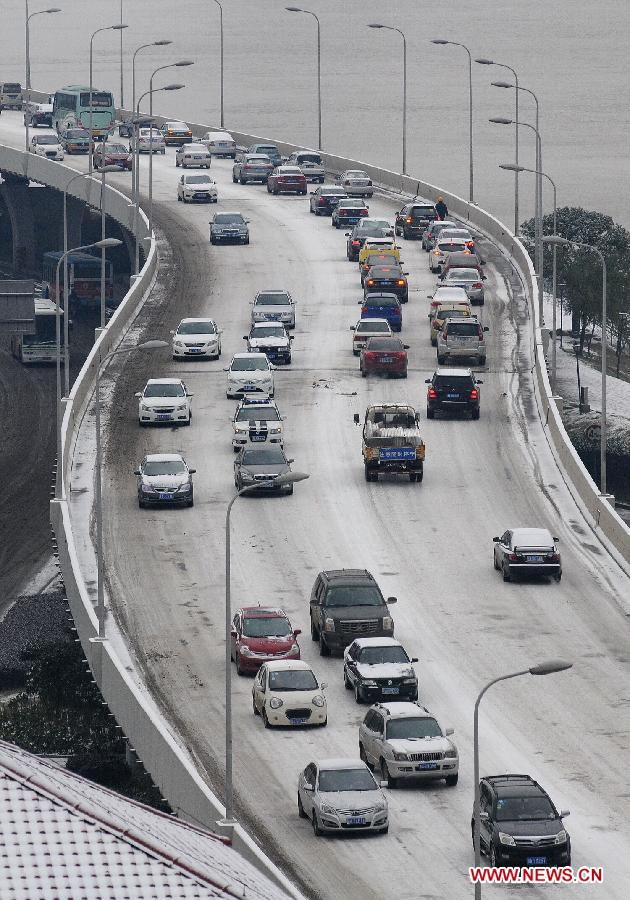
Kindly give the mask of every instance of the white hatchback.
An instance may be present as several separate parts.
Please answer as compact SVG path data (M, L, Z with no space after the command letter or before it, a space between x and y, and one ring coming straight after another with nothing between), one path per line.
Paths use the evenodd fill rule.
M319 682L310 666L302 660L282 660L263 664L255 678L252 691L253 714L262 717L265 727L313 725L325 726L327 722L327 705L324 690L327 684Z
M195 143L189 143L181 145L177 148L175 156L175 167L210 168L211 164L211 156L209 151L205 144Z
M172 353L173 359L178 359L209 356L217 360L221 355L221 341L222 329L218 328L216 322L209 318L183 318L172 333Z
M143 391L135 394L139 401L138 417L141 426L152 424L171 424L190 425L192 417L192 406L191 401L193 394L189 393L185 383L179 379L169 378L149 379Z
M56 161L62 161L64 158L64 152L58 136L54 134L47 133L45 134L35 134L31 139L29 146L29 152Z
M270 363L265 353L235 353L229 366L223 368L227 375L226 395L228 399L238 397L248 393L262 392L270 397L274 397L274 374L275 366Z

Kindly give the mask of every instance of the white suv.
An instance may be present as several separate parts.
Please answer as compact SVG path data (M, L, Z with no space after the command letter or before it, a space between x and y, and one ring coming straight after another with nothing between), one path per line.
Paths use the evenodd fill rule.
M274 374L275 366L270 363L265 353L235 353L229 366L223 368L228 373L227 377L226 394L228 399L257 391L266 394L270 397L274 397Z
M359 751L361 759L371 767L378 769L390 788L396 787L400 779L416 778L424 780L445 779L448 786L457 785L459 760L457 748L447 737L454 732L450 727L443 731L435 718L426 708L412 702L377 703L371 707L359 729Z
M179 379L169 378L149 379L143 391L135 394L139 401L139 407L138 416L140 425L169 423L174 424L190 425L192 417L191 401L193 394L189 393L185 383Z
M265 442L269 444L278 444L283 447L283 429L282 418L275 402L265 395L256 394L252 395L245 395L237 407L232 421L234 434L232 440L233 449L236 453L243 447L251 443Z
M486 365L486 343L483 334L489 330L487 326L482 326L475 315L465 318L448 318L437 334L437 360L439 365L443 365L453 359L474 357L479 365Z

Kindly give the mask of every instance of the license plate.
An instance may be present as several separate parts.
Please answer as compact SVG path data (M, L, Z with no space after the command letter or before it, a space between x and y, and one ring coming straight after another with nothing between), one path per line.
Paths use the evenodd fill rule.
M349 825L366 825L366 817L361 817L355 816L357 817L347 817L345 822Z
M383 363L389 363L393 362L393 357L385 356L386 357L381 357L380 361Z
M544 557L541 555L530 555L526 557L528 561L528 562L535 563L541 563L544 561Z
M399 694L400 690L399 687L383 687L382 689L382 693L388 695Z
M202 157L201 155L193 155L193 159L195 160L199 160L203 158Z
M435 770L439 768L439 767L438 763L426 762L425 763L421 763L419 767L422 770Z
M251 437L251 441L255 442L259 442L267 440L266 439L266 435L252 435Z
M248 391L254 391L256 390L256 386L252 384L248 384L244 385L243 390Z
M156 417L158 420L163 421L170 420L172 415L168 414L158 414Z
M456 400L460 399L460 395L456 393L448 393L447 395L447 399Z
M194 354L198 354L202 352L202 349L198 348L190 348L188 351L189 353Z
M174 494L169 492L170 493L164 492L160 492L158 495L160 500L172 500L174 496Z
M412 460L416 458L416 452L414 447L404 447L402 448L379 448L379 459L384 460Z
M528 866L539 866L546 865L547 860L545 856L532 856L526 858L526 862Z
M301 725L305 724L308 720L305 718L294 718L290 720L293 725Z

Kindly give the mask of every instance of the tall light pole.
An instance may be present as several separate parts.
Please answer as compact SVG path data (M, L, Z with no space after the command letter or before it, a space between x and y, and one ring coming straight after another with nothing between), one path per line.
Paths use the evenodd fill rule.
M538 299L539 319L541 326L544 318L543 301L543 277L542 268L543 264L542 241L543 226L542 221L542 205L538 205L538 185L536 182L535 191L535 208L538 212L535 216L535 267L537 272L538 282ZM540 134L537 128L529 123L518 121L518 127L525 127L534 132L536 139L536 159L542 159L542 147ZM513 119L501 117L494 117L488 120L495 124L508 125L515 124ZM516 162L517 168L514 176L518 177L520 168Z
M229 826L234 825L233 782L233 749L232 726L231 645L231 556L230 523L232 507L238 498L261 487L281 486L298 482L309 478L309 474L298 472L287 472L268 481L246 486L237 492L229 502L226 510L225 527L225 816L224 825Z
M552 660L534 666L495 678L486 684L479 694L475 703L474 712L474 804L473 812L474 820L474 844L475 866L478 870L481 863L480 840L480 810L479 743L478 715L480 702L488 689L496 683L524 675L546 675L562 671L571 668L573 663L560 660ZM475 900L481 900L481 883L476 880L474 891Z
M28 0L25 0L25 73L26 105L30 100L31 81L30 62L30 20L37 15L58 13L62 10L59 8L50 8L33 12L29 14L29 9ZM30 123L27 116L26 120L25 145L27 152L29 147L30 133Z
M110 30L119 31L128 27L126 24L115 24L115 25L103 27L98 29L93 32L90 39L89 62L89 100L90 104L89 113L89 172L92 173L93 163L93 147L94 143L93 130L93 43L95 36L99 33Z
M320 152L322 148L322 114L321 91L321 30L319 17L313 11L297 7L291 6L285 8L286 11L298 13L303 13L311 16L316 20L317 28L317 90L318 112L318 144L317 148Z
M121 28L120 32L120 109L124 108L124 78L123 55L123 34ZM124 20L123 17L123 0L120 0L120 24L122 25Z
M494 65L509 70L514 76L516 90L515 95L515 163L519 165L519 135L518 131L519 119L519 81L517 73L512 67L506 64L497 62L493 60L484 58L478 58L474 61L482 65ZM514 211L514 235L518 237L519 231L519 191L518 172L515 172L515 188Z
M552 376L551 380L552 394L556 395L557 356L556 347L557 316L556 311L557 283L557 248L554 242L552 249L552 367ZM536 175L540 178L546 178L552 186L553 192L553 234L556 235L557 225L557 194L556 185L554 181L547 173L520 166L517 168L524 172L528 172ZM512 171L516 168L513 164L500 164L500 168ZM543 272L543 255L541 252L541 277ZM543 246L543 234L541 234L541 250ZM542 213L541 215L541 228L542 226Z
M474 174L473 151L473 97L472 74L472 57L471 52L467 46L462 43L443 39L432 39L431 43L438 45L449 45L461 47L465 50L468 56L469 70L469 202L474 203Z
M607 269L604 255L596 245L568 240L557 235L544 237L543 241L552 245L587 249L597 254L602 266L602 317L601 366L601 406L600 449L600 491L602 495L607 495L607 467L606 463L607 449L607 338L606 330L607 320Z
M117 355L138 351L151 351L164 348L168 346L167 342L162 340L150 340L137 345L112 351L104 357L97 368L95 392L95 427L96 431L95 494L96 542L97 570L97 605L98 639L103 640L105 636L105 612L103 571L104 567L102 529L103 512L102 503L102 459L100 409L100 380L102 372L111 358Z
M219 9L220 43L220 125L222 129L225 127L224 120L224 41L223 18L223 8L221 2L218 0L213 0Z
M402 135L402 174L407 175L406 148L407 122L407 46L406 37L403 31L398 28L377 23L368 24L368 27L376 29L383 29L397 32L403 38L403 112Z
M172 40L159 40L152 42L143 44L136 48L132 57L132 98L131 111L133 117L136 107L136 58L139 52L146 48L154 46L164 46L172 44ZM137 174L136 169L137 155L134 155L134 164L132 168L132 198L135 199L136 182ZM151 146L152 144L152 131L151 133ZM134 138L136 136L134 131Z

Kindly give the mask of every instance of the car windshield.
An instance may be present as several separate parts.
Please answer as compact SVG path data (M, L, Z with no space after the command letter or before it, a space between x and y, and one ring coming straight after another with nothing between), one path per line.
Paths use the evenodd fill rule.
M52 135L41 135L36 136L35 143L43 145L54 145L58 143L58 138Z
M286 691L313 691L318 689L318 683L313 673L309 670L292 670L287 671L275 671L269 672L268 684L270 690L281 692Z
M402 342L395 338L391 338L370 338L368 344L367 349L370 351L384 351L395 352L403 350Z
M453 336L451 335L467 337L470 336L478 337L479 333L477 323L459 322L454 322L448 324L448 336Z
M277 147L273 145L259 145L256 150L257 154L269 156L270 155L274 156L278 156L279 152Z
M459 281L467 281L474 282L479 280L479 274L475 269L461 268L457 268L450 270L447 274L447 279Z
M166 127L170 130L188 130L188 126L184 122L172 121L166 123Z
M389 265L395 262L395 259L392 254L384 254L369 254L366 258L364 265L369 268L380 265Z
M286 334L284 327L281 325L263 325L265 326L260 326L253 329L250 334L250 338L254 339L271 337L284 338Z
M280 448L274 446L266 448L258 447L254 449L244 449L242 456L242 464L245 466L267 465L280 466L286 466L286 461L283 453Z
M255 305L272 306L277 305L284 306L289 305L289 298L287 294L279 292L277 293L264 293L258 294L255 300Z
M345 178L356 178L367 179L367 175L364 171L360 170L350 170L345 173Z
M444 237L450 239L455 239L467 241L472 240L470 233L462 229L450 229L450 227L447 231L446 229L440 234Z
M212 334L216 333L216 328L214 322L207 320L209 321L187 322L181 322L177 330L177 334Z
M296 166L284 166L278 168L277 173L279 175L302 175L301 169Z
M359 651L358 660L361 664L374 665L389 663L409 663L409 659L403 648L399 646L374 646L372 647L364 647Z
M391 230L392 228L391 223L386 220L364 219L357 227L362 231L366 231L372 228L376 230L384 229Z
M497 799L496 821L531 821L545 819L552 820L556 818L556 813L549 799L543 796L528 796L519 798L515 797Z
M325 605L329 607L362 606L383 606L384 602L383 598L378 588L372 585L341 585L329 587L325 600Z
M231 367L231 371L261 371L268 370L269 367L268 362L266 357L247 356L233 359Z
M396 266L383 266L378 264L371 267L369 273L371 278L389 279L394 278L400 278L402 275L402 271L400 267Z
M435 211L433 206L428 205L426 206L415 206L409 211L409 215L415 218L425 218L428 216L435 216Z
M144 398L171 397L178 397L185 396L185 392L183 386L180 384L147 384L144 391Z
M366 769L358 769L321 770L319 774L319 792L364 791L372 791L377 790L377 786L370 772Z
M299 154L298 158L299 164L308 163L319 165L323 164L322 163L321 158L318 154Z
M260 616L250 617L244 616L243 621L242 634L247 637L283 637L292 634L290 624L286 617L282 616Z
M185 183L190 184L202 184L206 183L211 180L208 175L189 175L185 177Z
M244 224L244 221L242 215L237 213L220 213L215 215L214 219L214 223L219 224Z
M119 144L106 144L104 148L104 152L107 153L118 154L122 153L127 154L128 152L127 148L123 145Z
M432 718L426 717L413 718L409 717L395 720L388 722L386 728L386 738L390 740L399 739L419 739L442 736L442 732L436 720Z
M16 93L22 91L21 85L17 83L4 83L3 86L5 92L10 93Z
M466 248L464 242L441 241L438 244L438 249L443 252L447 252L451 253L456 252L464 252Z
M319 193L322 195L329 196L346 197L345 191L332 186L330 187L319 188Z
M202 153L207 153L207 147L202 144L196 144L190 143L181 147L181 151L185 152Z
M186 471L186 467L182 461L178 460L168 460L164 461L158 461L146 462L143 469L144 474L148 476L175 475L184 474Z
M279 421L280 419L278 412L274 407L242 407L238 412L235 420L239 422L274 421Z
M389 307L398 308L400 305L396 298L384 297L376 297L368 295L363 304L368 307L384 308Z
M381 332L387 334L391 334L391 329L388 323L384 322L376 322L368 320L361 320L354 331L361 333L370 333Z

